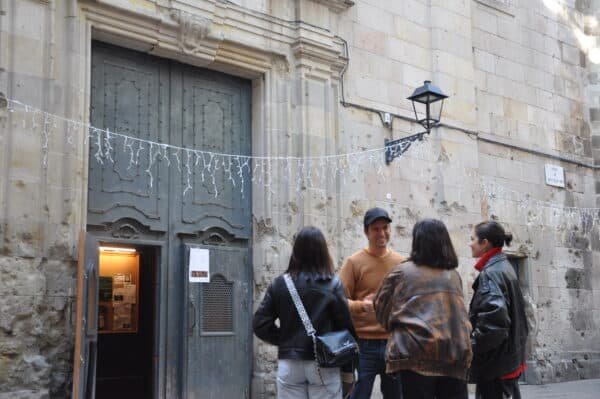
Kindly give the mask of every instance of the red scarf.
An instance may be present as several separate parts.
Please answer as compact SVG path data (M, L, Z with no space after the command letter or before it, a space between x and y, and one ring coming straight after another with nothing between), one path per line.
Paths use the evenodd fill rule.
M482 255L474 266L476 270L481 271L490 259L495 255L502 252L502 247L494 247L486 252L486 253Z
M502 252L502 247L496 247L491 249L481 256L475 265L475 270L482 271L485 266L490 259L497 254ZM499 378L503 380L512 379L518 378L525 370L527 366L523 363L514 371Z

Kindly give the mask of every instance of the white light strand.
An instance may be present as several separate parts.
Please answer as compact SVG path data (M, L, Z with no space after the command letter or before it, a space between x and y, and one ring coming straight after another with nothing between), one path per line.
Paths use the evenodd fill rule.
M294 184L299 197L305 195L306 190L327 188L331 180L339 179L344 189L361 174L374 172L379 184L393 174L387 172L383 165L385 148L378 148L341 154L303 157L291 156L253 156L238 154L231 154L181 147L126 135L113 131L96 128L88 124L51 114L14 100L8 99L9 112L18 110L30 115L32 130L40 129L43 166L47 167L50 142L52 135L58 132L57 123L64 123L66 134L66 143L74 147L73 134L78 131L84 131L84 143L90 142L90 153L99 165L105 165L105 161L116 164L115 169L124 164L128 172L134 174L134 167L141 168L148 177L149 190L156 184L153 170L157 170L157 160L165 160L164 165L170 168L173 162L183 178L182 190L184 197L194 191L199 182L207 184L204 189L216 198L222 193L217 181L237 190L244 199L250 182L264 187L267 193L274 194L275 183ZM479 187L482 198L487 198L492 212L501 213L506 206L511 206L528 226L553 227L561 231L572 225L578 226L582 234L590 234L593 228L600 224L600 208L585 208L565 206L545 200L534 199L528 194L510 188L465 166L456 172L471 177ZM437 165L442 175L451 176L458 163L452 165L443 161L439 149L425 139L410 143L410 151L403 154L394 162L405 162L406 173L417 173L420 181L427 182ZM407 142L401 142L398 148L406 148ZM27 118L23 118L23 126L27 127ZM119 147L123 151L114 151ZM144 153L148 149L147 158Z

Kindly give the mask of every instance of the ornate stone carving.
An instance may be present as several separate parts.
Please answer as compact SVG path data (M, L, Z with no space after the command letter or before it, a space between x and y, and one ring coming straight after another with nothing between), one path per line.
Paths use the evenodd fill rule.
M200 50L206 45L202 43L208 38L212 24L211 20L203 16L191 14L181 10L172 9L170 14L172 19L176 21L179 25L179 33L178 37L180 46L183 51L188 54L195 54L202 51Z
M131 218L124 218L109 224L105 224L106 231L114 238L129 239L138 239L142 237L154 236L161 233L152 231L147 227L136 220Z
M216 246L221 245L230 245L238 241L235 236L225 230L218 227L212 227L204 231L199 231L192 233L178 233L178 236L183 237L192 237L196 241L201 243L205 245L212 245Z

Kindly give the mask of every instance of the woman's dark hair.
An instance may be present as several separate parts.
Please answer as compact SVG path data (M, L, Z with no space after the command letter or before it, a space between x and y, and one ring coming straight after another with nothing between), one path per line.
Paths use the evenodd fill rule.
M425 219L416 223L413 229L413 235L412 248L410 256L410 260L417 265L425 265L442 269L455 269L458 265L458 259L448 232L446 227L442 221L434 219Z
M289 263L288 268L286 272L295 277L299 272L307 272L329 277L334 276L334 269L333 262L329 253L325 238L319 228L308 226L303 228L297 233Z
M513 238L511 233L506 233L503 227L496 221L491 220L489 221L481 222L475 226L474 230L479 243L480 242L485 239L487 239L493 247L502 247L506 243L507 246L509 246Z

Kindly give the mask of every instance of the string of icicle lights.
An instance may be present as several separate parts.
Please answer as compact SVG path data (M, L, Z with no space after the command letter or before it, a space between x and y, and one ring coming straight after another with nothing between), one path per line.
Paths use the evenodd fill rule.
M133 172L141 169L148 179L148 188L152 189L155 179L153 170L160 161L168 167L175 165L184 176L185 184L182 194L186 195L193 187L194 173L198 176L201 182L211 184L214 197L219 195L218 180L224 178L231 186L240 190L242 197L245 193L245 186L251 181L264 185L267 190L271 190L276 173L282 175L282 181L289 184L293 179L298 189L307 188L325 187L332 178L340 177L344 183L349 176L356 176L360 167L369 164L381 177L384 167L382 161L385 147L341 154L299 157L295 156L255 156L236 154L230 154L184 147L135 137L106 129L100 129L89 124L55 115L15 100L8 99L8 108L10 112L23 112L29 116L22 118L23 129L30 127L34 130L40 129L42 145L42 163L46 167L50 140L55 132L62 131L66 134L66 143L72 146L76 145L73 138L78 132L83 131L85 144L90 143L90 155L99 165L121 163L126 159L126 171ZM408 140L395 145L403 152L413 145L413 141ZM61 130L59 123L64 125Z
M200 183L212 188L210 193L217 198L225 185L229 185L231 190L238 190L243 198L247 190L247 184L258 184L274 195L276 187L294 185L299 196L307 189L326 189L340 179L342 187L366 173L384 183L390 178L390 168L385 168L384 157L385 147L340 154L301 157L291 156L255 156L222 153L173 145L144 139L95 127L89 124L55 115L15 100L8 99L8 110L13 113L23 112L25 117L20 121L24 130L40 131L43 166L47 166L49 144L54 134L62 134L66 143L74 148L78 142L75 138L83 133L84 145L90 144L90 157L100 165L113 164L125 170L134 177L147 179L147 190L151 190L155 183L158 166L176 167L183 176L183 195L189 195L195 184ZM553 202L533 198L528 194L507 187L471 168L461 167L460 162L445 165L441 173L468 176L479 190L481 196L486 198L490 211L503 218L516 211L527 226L554 227L560 230L568 226L579 226L581 233L589 234L593 227L600 224L600 208L567 207ZM410 150L393 163L404 162L403 167L419 175L411 177L427 182L433 174L421 166L423 162L431 164L439 162L439 152L434 149L429 139L399 143L403 151ZM389 193L381 202L394 202Z

